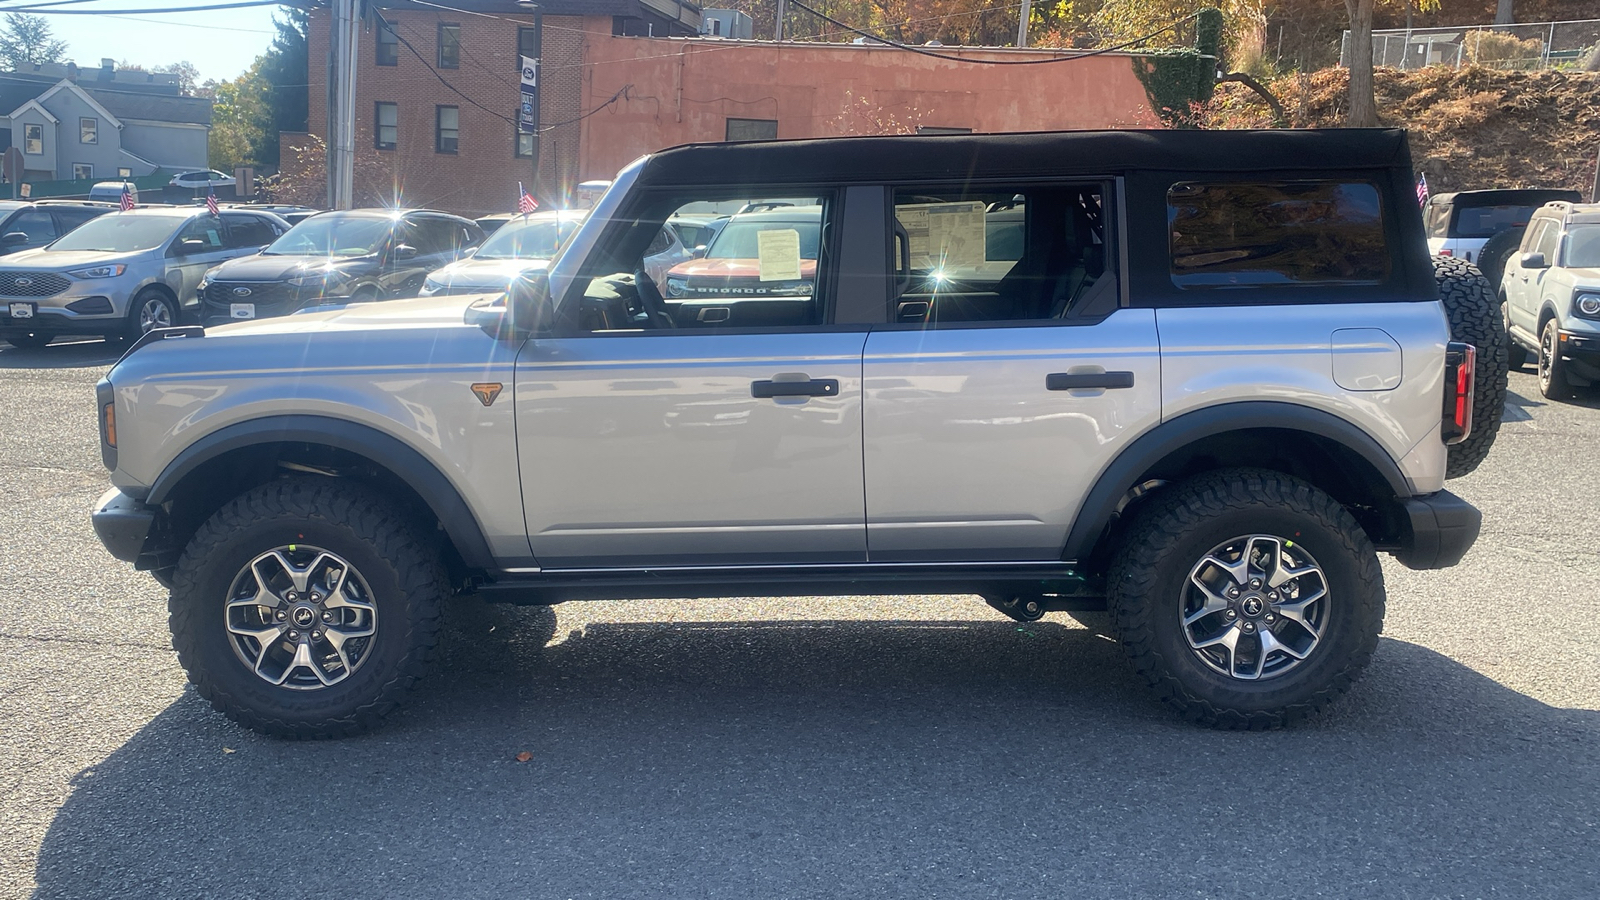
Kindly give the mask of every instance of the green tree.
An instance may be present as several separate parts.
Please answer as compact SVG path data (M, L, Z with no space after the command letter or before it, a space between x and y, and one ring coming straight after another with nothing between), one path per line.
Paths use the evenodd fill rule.
M154 73L178 75L179 87L182 94L186 96L194 96L199 88L198 78L199 74L198 68L188 60L164 65L154 66L150 71Z
M15 70L37 63L61 63L68 47L65 42L54 38L52 30L44 16L15 13L6 13L4 26L0 28L0 63L6 70Z
M304 9L284 7L282 18L274 18L277 33L272 44L253 69L263 84L263 101L268 112L262 137L255 146L256 161L267 166L277 166L279 162L279 132L300 132L306 130L309 111L307 30L310 14Z
M208 82L202 91L209 91L213 99L211 132L209 140L209 164L220 171L231 172L237 166L260 162L269 145L268 134L271 123L271 111L266 102L269 86L261 76L262 58L258 58L250 69L235 79L223 82ZM275 132L270 144L276 145Z
M1222 45L1217 66L1249 69L1260 56L1266 20L1262 0L1105 0L1092 19L1100 31L1103 44L1114 44L1141 37L1194 14L1207 7L1215 7L1221 11L1223 19ZM1150 41L1150 47L1174 46L1187 43L1182 36L1193 35L1193 26L1187 24L1179 29L1166 32Z

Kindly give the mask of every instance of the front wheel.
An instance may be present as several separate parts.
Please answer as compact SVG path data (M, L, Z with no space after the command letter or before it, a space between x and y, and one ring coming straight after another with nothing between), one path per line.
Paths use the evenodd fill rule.
M169 604L174 647L199 694L230 718L259 733L288 738L338 737L367 730L393 709L418 676L435 643L446 582L438 553L397 509L363 488L330 480L288 480L265 484L229 502L199 529L176 566Z
M1553 317L1546 322L1541 330L1538 358L1538 378L1541 395L1547 399L1562 400L1569 398L1572 393L1571 386L1566 373L1566 364L1561 356L1559 340L1559 326Z
M1221 728L1258 730L1282 726L1317 713L1350 686L1370 659L1383 624L1385 592L1375 549L1348 511L1322 491L1299 479L1271 471L1242 469L1212 472L1171 488L1134 519L1108 573L1108 595L1114 629L1134 666L1164 700L1193 721Z
M173 327L178 323L179 315L175 304L164 292L154 289L147 289L135 297L129 311L125 332L125 337L130 340L136 340L153 329Z

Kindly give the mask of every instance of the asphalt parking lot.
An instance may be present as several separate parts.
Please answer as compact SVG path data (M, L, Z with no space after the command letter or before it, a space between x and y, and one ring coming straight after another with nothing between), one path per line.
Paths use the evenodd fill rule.
M1484 467L1451 487L1485 511L1484 536L1460 567L1422 574L1385 562L1390 598L1385 636L1365 679L1326 716L1301 728L1266 734L1215 733L1185 725L1136 684L1099 618L1061 615L1021 628L968 596L567 604L547 613L466 605L455 613L438 670L381 732L355 739L302 745L261 738L230 724L189 690L167 639L163 590L102 551L88 523L89 505L106 485L96 446L91 386L112 360L106 345L94 342L27 352L0 346L0 899L39 897L820 897L1596 897L1600 882L1600 391L1554 406L1540 399L1530 370L1513 374L1503 433Z

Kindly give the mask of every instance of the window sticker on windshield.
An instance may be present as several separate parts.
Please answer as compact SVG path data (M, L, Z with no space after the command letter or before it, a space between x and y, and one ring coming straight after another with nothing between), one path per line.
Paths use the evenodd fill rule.
M909 250L912 268L917 269L980 265L986 260L986 205L978 200L944 203L896 205L896 216L909 237Z
M220 246L221 243L219 233L213 229L207 229L206 233L210 244L214 246Z
M790 281L801 279L800 233L795 229L774 229L761 231L757 236L758 246L759 281Z

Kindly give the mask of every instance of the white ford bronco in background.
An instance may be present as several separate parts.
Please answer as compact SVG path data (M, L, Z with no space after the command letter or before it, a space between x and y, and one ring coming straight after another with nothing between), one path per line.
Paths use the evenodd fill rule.
M1379 131L1123 132L864 138L688 146L645 157L624 169L559 257L501 294L400 300L219 327L160 330L135 344L98 386L103 455L113 483L92 517L106 548L168 585L174 645L197 690L222 712L259 732L298 738L346 735L374 725L417 678L436 638L441 606L462 592L528 605L597 598L972 593L1022 621L1056 610L1105 608L1137 671L1189 719L1224 727L1271 728L1315 712L1350 685L1373 653L1385 614L1380 551L1420 570L1454 565L1478 536L1479 511L1444 489L1446 477L1473 469L1492 443L1505 381L1504 336L1486 284L1465 262L1429 260L1404 133ZM726 284L706 273L669 291L641 263L675 211L736 202L806 213L768 216L729 253Z

